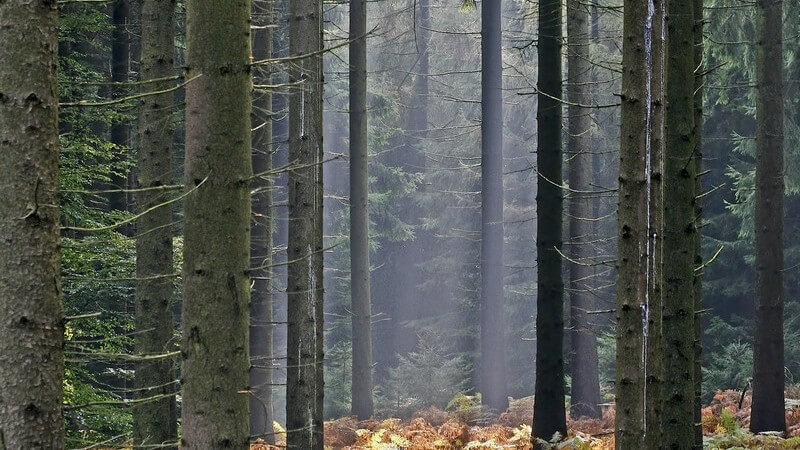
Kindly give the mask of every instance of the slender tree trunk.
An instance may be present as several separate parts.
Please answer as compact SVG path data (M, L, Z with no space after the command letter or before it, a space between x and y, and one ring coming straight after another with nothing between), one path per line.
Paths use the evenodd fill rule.
M289 84L303 83L292 91L289 98L289 162L295 167L289 171L289 190L288 285L287 398L286 409L287 443L290 448L321 448L318 419L318 399L322 392L317 365L323 366L318 358L323 346L317 332L323 320L319 309L322 280L317 266L322 256L318 248L321 243L318 238L320 199L318 184L321 180L322 100L322 61L320 55L299 59L289 67ZM290 3L290 56L311 54L321 49L322 8L320 0L298 0Z
M175 350L173 314L173 250L172 205L156 209L140 217L136 224L137 277L135 311L136 327L135 347L137 355L158 355ZM148 190L137 192L138 211L146 211L170 199L170 192L157 189L173 183L172 149L173 135L172 121L173 97L172 92L144 97L139 111L138 132L138 186ZM174 360L169 357L137 362L134 383L136 398L141 399L159 396L163 398L138 404L133 409L134 446L144 448L177 440L177 417L175 395L177 388L175 381ZM143 0L141 5L142 31L141 81L162 79L176 74L173 66L175 1ZM166 81L142 84L142 93L169 88L172 82Z
M196 0L187 4L187 65L186 144L185 179L190 194L186 197L184 247L184 298L182 312L182 417L182 448L193 449L226 448L246 449L249 443L248 372L250 366L248 347L250 280L249 275L251 149L251 128L250 5L248 0L233 4L207 0Z
M130 42L131 10L129 0L115 0L112 9L112 20L113 24L111 48L112 57L111 66L111 81L115 83L123 83L128 82L130 69ZM120 161L127 161L129 157L128 151L130 143L130 124L126 121L116 121L111 127L111 142L116 148L116 159ZM113 175L111 181L111 189L118 190L109 194L109 209L113 210L126 211L128 207L125 189L127 188L127 177L125 173ZM112 98L119 98L128 94L127 88L123 85L115 85L111 87Z
M623 56L619 185L616 328L616 448L621 449L643 448L646 422L645 409L645 350L643 334L646 321L648 288L647 279L648 212L649 176L647 161L650 153L649 104L650 97L651 41L645 37L652 33L648 4L639 0L625 0L623 23Z
M352 414L364 421L373 415L373 405L371 313L368 196L369 191L368 168L367 87L367 36L367 0L351 0L350 5L350 25L349 34L352 42L349 47L350 121L350 236L352 341Z
M755 231L756 307L753 381L753 398L750 429L754 432L771 431L785 431L783 312L784 287L783 282L783 247L784 182L783 147L784 131L782 33L782 0L759 0L757 4L758 22L757 73L758 85L756 107L756 164Z
M57 40L57 11L55 2L10 0L0 3L0 90L0 183L4 198L0 203L0 325L0 378L5 381L0 396L0 446L10 449L64 449L64 425L62 413L63 343L64 330L61 296L59 244L58 153Z
M686 50L694 46L694 20L692 0L667 0L668 11L667 42L666 117L665 191L669 199L664 208L665 229L664 248L664 368L665 372L663 428L666 447L673 448L691 448L694 444L694 283L694 252L696 236L694 201L695 166L694 157L694 53Z
M508 406L506 382L504 287L503 280L503 154L502 55L502 27L501 22L502 0L485 2L481 5L481 41L482 67L481 90L482 94L481 185L482 198L481 209L482 226L481 253L481 334L480 388L483 403L496 412L504 412Z
M662 320L663 313L664 201L664 185L663 181L665 145L664 135L665 123L664 105L665 95L665 60L666 54L665 29L666 21L665 0L653 0L653 8L651 41L652 43L649 79L650 115L649 119L650 149L647 163L649 184L647 239L647 278L648 288L646 304L647 327L643 336L645 348L645 389L645 433L644 442L646 448L658 448L662 445L663 433L661 424L663 410L664 358Z
M272 174L273 134L272 95L270 88L254 91L253 110L253 152L252 156L253 170L257 176L254 181L251 203L253 218L250 243L252 272L254 276L250 307L250 357L251 365L249 374L250 386L250 434L253 439L260 438L274 445L273 376L274 365L273 336L273 243L272 234L273 222L272 193L273 187ZM254 30L253 35L253 56L255 60L263 60L272 56L272 27L275 23L273 9L274 0L257 0L252 2ZM256 84L273 84L271 66L262 66L255 69Z
M570 364L572 375L570 414L573 418L586 417L599 418L601 414L596 331L589 312L595 309L595 292L593 292L594 270L590 264L592 255L593 225L589 218L593 214L592 201L587 194L592 190L591 111L583 105L591 104L591 74L589 36L589 6L578 0L570 0L567 5L568 61L569 140L568 145L570 198L569 207L570 301L571 341Z
M695 272L693 293L694 297L694 317L695 325L694 348L694 423L695 435L694 448L701 449L703 444L702 421L702 340L703 327L702 304L702 270L698 270L703 265L702 242L702 203L699 197L702 193L702 187L701 176L703 164L702 158L703 142L703 86L704 80L703 69L704 65L703 60L704 45L703 30L704 26L703 17L703 0L693 0L694 28L694 66L695 74L694 97L694 129L695 197L695 219L697 231L695 238L695 251L694 268Z
M534 437L549 441L556 432L566 436L566 425L563 348L564 332L564 291L560 251L562 247L563 200L562 183L562 102L561 40L562 36L562 6L560 0L542 0L539 5L538 58L539 71L537 120L538 124L537 161L538 170L537 215L537 252L538 266L536 336L537 342L535 396L533 432Z

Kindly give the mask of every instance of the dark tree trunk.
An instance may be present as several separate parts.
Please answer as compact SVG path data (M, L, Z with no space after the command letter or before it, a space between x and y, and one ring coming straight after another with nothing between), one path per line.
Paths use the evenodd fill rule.
M251 203L253 217L250 243L253 280L250 308L250 357L251 365L249 374L250 386L250 434L253 439L263 439L268 443L274 444L273 375L275 364L273 345L273 242L272 235L273 223L272 192L273 188L272 175L273 136L272 95L270 88L254 90L253 109L253 147L252 162L255 175ZM253 30L253 56L255 60L262 60L272 55L272 27L275 23L273 8L274 0L257 0L252 2ZM271 66L255 67L256 84L273 84Z
M59 244L58 151L57 43L57 2L10 0L0 3L0 96L0 184L4 197L0 204L0 338L0 377L4 382L0 394L0 443L7 449L64 449L64 425L62 410L64 358L63 353L63 316L61 298Z
M481 55L482 67L481 90L482 96L481 109L482 113L481 130L481 190L482 194L481 213L482 225L481 244L481 328L480 390L483 403L499 414L508 408L506 383L504 287L503 278L503 135L502 74L502 27L501 22L502 0L490 2L484 2L481 7Z
M569 268L571 339L570 363L572 379L570 414L573 418L586 417L597 418L601 417L596 329L588 312L595 309L594 270L590 264L592 260L593 223L590 219L593 213L592 202L589 193L592 188L591 112L584 105L591 104L591 73L589 35L589 6L578 0L570 0L567 5L568 63L569 138L568 145L570 199L569 204L569 253L571 261Z
M352 350L352 414L364 421L373 415L372 351L370 277L368 196L369 190L368 167L367 90L367 42L366 38L367 4L366 0L351 0L350 5L350 39L349 56L350 72L349 76L350 128L350 236L351 282Z
M534 437L549 441L555 433L566 434L563 340L564 336L564 290L561 259L563 211L562 172L562 104L560 100L562 95L561 49L562 45L562 6L560 0L542 0L539 5L538 56L539 71L537 120L538 124L537 163L538 170L537 215L537 303L536 336L537 342L535 395L533 433Z
M251 146L250 2L230 4L211 0L196 0L187 4L187 40L186 141L185 179L189 193L186 199L184 227L184 298L182 312L182 448L193 449L226 448L247 449L249 442L248 373L250 363L248 354L250 278L250 182L252 175Z
M111 48L112 52L111 71L111 81L118 84L113 85L111 91L113 99L123 97L129 92L124 84L129 81L130 63L130 42L131 10L129 0L115 0L112 9L112 20L113 24ZM111 127L111 143L115 146L117 154L116 159L124 162L129 160L130 130L130 124L126 121L117 121ZM128 207L125 189L127 188L127 173L112 174L111 187L114 192L109 193L109 210L126 211Z
M175 350L173 314L173 252L172 207L168 204L141 216L137 221L137 275L135 315L136 334L135 341L136 354L142 356L163 354ZM146 189L137 193L138 211L145 211L169 200L171 192L158 189L173 183L172 147L173 137L172 119L173 97L171 92L143 97L139 112L138 131L138 187ZM139 403L133 409L134 446L144 448L177 440L176 384L173 358L161 358L137 362L134 383L137 399L164 396L156 400ZM142 27L141 33L142 51L140 66L143 93L168 88L173 82L163 79L176 74L173 64L175 1L143 0L141 5ZM160 78L161 82L149 82Z
M694 52L685 51L694 45L694 17L692 0L666 0L669 12L667 28L666 120L665 124L666 144L664 181L666 201L664 211L665 228L664 239L664 312L663 316L664 344L664 411L662 420L665 443L668 448L691 448L694 444L694 272L695 262L694 253L696 234L694 203L695 164L694 159Z
M289 162L294 167L289 170L289 191L288 284L287 396L286 411L287 444L291 448L321 449L322 439L319 402L323 389L320 378L322 343L320 332L323 318L320 309L322 284L320 265L322 258L320 233L321 227L321 197L318 186L321 182L322 122L322 59L320 54L300 59L289 66L289 84L302 83L298 88L292 90L289 97ZM290 56L307 55L321 50L322 6L320 0L297 0L290 3L289 20Z
M651 33L647 3L636 0L625 0L623 23L623 68L622 77L618 224L616 330L616 447L623 449L644 448L645 424L644 396L645 388L643 322L646 323L647 271L647 254L648 232L647 228L649 177L647 163L650 141L648 123L650 118L649 101L650 42L646 42L645 35Z
M697 230L695 237L695 251L694 268L695 272L693 293L694 297L694 318L695 322L694 351L694 421L695 436L694 448L701 449L703 444L702 421L702 334L703 330L702 301L702 272L699 268L703 265L702 242L702 203L700 197L702 190L701 176L703 164L702 158L703 142L703 97L704 67L703 60L704 44L703 31L704 27L703 16L703 0L693 0L694 40L694 60L695 74L694 97L694 131L695 193L695 219Z
M755 239L756 300L753 384L753 395L750 430L754 432L771 431L785 431L783 312L784 288L783 284L784 248L783 233L784 195L783 107L782 0L758 0L757 5L758 22L756 128Z

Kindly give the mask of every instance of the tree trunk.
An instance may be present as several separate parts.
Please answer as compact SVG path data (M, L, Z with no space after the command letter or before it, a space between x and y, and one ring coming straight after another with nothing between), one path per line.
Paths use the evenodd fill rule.
M595 309L594 270L590 263L592 259L593 224L589 218L593 214L592 201L588 194L592 188L591 115L590 110L581 106L591 104L591 74L589 36L589 8L579 0L570 0L567 7L568 61L569 140L568 144L570 200L569 208L570 300L571 342L570 363L572 379L570 414L573 418L585 417L601 418L596 329L588 312Z
M785 431L783 312L784 287L783 282L783 247L784 182L783 145L784 131L782 33L782 0L758 0L757 5L758 20L756 128L755 257L756 283L756 305L752 408L750 429L754 432L771 431Z
M538 263L536 336L537 342L535 395L533 433L534 437L549 441L555 433L566 435L563 341L564 329L562 261L559 253L562 247L563 200L562 183L562 102L561 42L562 36L562 6L560 0L542 0L539 5L538 56L539 71L537 120L538 124L537 162L538 169L537 216L537 255Z
M498 413L504 412L508 406L506 383L504 288L503 277L503 142L502 67L502 28L501 21L502 1L484 2L481 7L481 68L482 117L481 126L481 190L482 194L481 211L481 328L480 390L483 404Z
M57 23L56 2L10 0L0 3L0 61L4 61L0 72L0 184L4 197L0 204L0 307L0 377L5 382L0 394L0 445L10 449L64 449L64 425L62 413L63 339L64 332L60 280L58 172Z
M352 414L363 420L370 418L373 414L373 399L371 313L368 196L369 189L368 170L367 83L367 36L367 0L351 0L350 5L350 26L349 33L351 42L349 49L350 73L349 77L350 125L350 236L351 282L352 348Z
M703 164L702 158L703 142L703 99L704 65L703 60L704 44L703 31L704 27L703 16L703 0L693 0L694 40L694 67L695 73L694 96L694 129L695 199L694 207L697 232L695 236L695 250L694 268L695 272L693 293L694 297L694 319L695 323L694 350L694 421L695 436L694 448L701 449L703 444L702 421L702 335L703 331L702 300L702 270L698 270L703 265L702 242L702 203L699 197L702 193L702 183L701 176Z
M252 272L254 276L250 307L250 357L251 365L249 375L251 393L249 398L251 439L261 439L274 445L273 372L275 366L273 343L273 250L272 227L273 223L272 192L273 188L272 173L273 135L272 94L268 88L254 92L253 125L253 149L252 160L254 173L258 175L254 180L251 204L253 218L250 243ZM253 34L253 56L256 61L272 57L272 27L275 23L273 9L274 0L257 0L252 2L252 14L255 27ZM271 66L255 67L256 83L273 84Z
M652 32L647 3L637 0L625 0L623 23L623 56L619 185L616 328L616 447L623 449L644 448L645 420L644 399L645 387L645 351L643 335L647 309L647 228L649 181L647 162L650 148L649 78L651 51L649 40L644 37Z
M289 70L289 84L302 83L299 87L292 90L289 99L289 162L294 167L289 170L289 232L287 254L289 263L287 288L288 296L287 390L286 416L287 443L290 448L321 448L321 440L318 399L323 389L317 374L323 363L317 359L322 349L318 334L323 318L320 309L322 282L318 268L322 255L319 247L318 228L321 197L318 193L318 185L321 181L322 111L322 62L320 54L299 59L291 64ZM290 56L313 54L321 49L322 7L320 0L298 0L290 3Z
M173 253L172 204L146 213L137 220L137 275L135 313L136 336L135 347L137 355L159 355L174 350L173 297ZM148 190L137 192L138 211L145 211L169 200L171 191L157 190L173 182L172 150L173 134L172 122L173 94L168 93L143 97L139 112L138 131L138 186ZM174 359L161 358L137 362L134 383L137 400L162 395L158 400L137 404L133 409L134 446L143 448L177 440L177 418L175 394L178 389L175 382ZM171 81L152 82L148 80L162 79L176 74L173 64L175 1L143 0L141 5L142 25L141 35L142 51L140 66L143 92L165 89L172 85Z
M685 50L694 46L694 20L692 0L667 0L669 14L667 28L666 120L665 124L666 144L664 185L667 199L664 209L665 230L664 239L664 356L664 408L662 424L666 446L673 448L692 448L694 441L694 273L695 262L694 253L696 234L694 203L695 164L694 159L694 53Z
M116 84L111 87L112 98L123 98L128 92L124 83L129 82L130 62L130 42L131 10L129 0L115 0L112 9L112 22L113 26L111 48L112 59L111 64L111 81ZM127 120L118 120L111 127L110 141L115 147L116 159L123 162L129 160L130 130L130 125ZM128 207L125 189L127 188L127 177L125 172L118 174L112 174L110 187L114 192L109 193L109 210L126 211ZM149 24L143 24L146 28Z
M185 178L189 194L186 199L184 246L184 299L182 313L183 396L182 401L182 448L194 449L223 448L247 449L249 440L248 383L248 341L250 282L249 273L251 146L250 6L248 1L232 4L208 0L197 0L187 5L187 66L186 143Z

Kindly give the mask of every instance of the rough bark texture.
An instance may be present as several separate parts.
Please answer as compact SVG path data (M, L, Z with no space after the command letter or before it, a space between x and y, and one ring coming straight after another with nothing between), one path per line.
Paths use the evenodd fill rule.
M695 198L695 219L697 231L695 238L695 260L694 264L695 272L693 293L694 297L694 316L695 324L694 347L694 413L693 417L695 432L694 448L701 449L703 444L702 421L702 333L703 329L702 302L702 270L697 270L703 265L702 242L702 202L699 196L702 194L702 185L701 176L703 164L702 158L703 142L703 97L704 67L703 58L704 44L703 31L704 27L703 18L703 0L693 0L694 40L694 68L695 72L694 99L694 130Z
M647 56L650 50L645 40L645 30L648 24L648 4L639 0L625 0L623 24L623 57L619 188L616 329L616 448L621 449L632 449L643 448L645 417L644 403L645 381L642 367L644 360L643 335L643 324L646 312L645 298L647 294L646 268L648 179L646 165L648 149L648 73Z
M251 206L253 214L250 245L253 280L250 308L250 402L250 430L251 438L264 440L268 443L274 443L273 372L275 365L273 342L273 241L272 237L273 219L272 197L273 175L268 173L272 168L273 142L272 93L268 88L254 92L253 105L253 149L252 160L254 174L263 174L254 179ZM256 61L270 57L272 53L272 25L274 25L273 0L252 1L253 14L253 56ZM254 76L256 84L273 84L271 65L255 68Z
M173 250L172 205L156 209L140 217L136 223L137 277L135 311L135 350L138 355L158 355L175 350L173 315ZM157 189L173 183L172 151L173 133L172 123L173 97L171 93L146 96L140 105L138 127L138 187L148 189L137 193L137 209L142 212L165 202L171 197L171 192ZM144 447L177 441L177 418L175 394L178 388L175 382L174 358L162 358L137 362L134 383L136 398L141 399L160 396L157 400L140 403L133 408L134 445ZM174 18L175 2L170 0L142 0L141 6L142 26L141 81L160 79L174 75L173 59L174 49ZM165 89L172 85L170 81L142 84L142 92Z
M0 3L0 86L0 183L4 198L0 203L0 322L0 378L4 381L0 396L0 446L9 449L62 449L64 445L64 426L62 413L63 337L59 248L58 149L58 106L56 68L57 46L56 3L49 1L8 0Z
M250 282L249 274L251 139L250 9L250 1L220 2L213 0L196 0L187 4L187 76L191 81L187 84L185 178L188 190L196 189L186 197L184 252L184 299L182 311L182 387L182 447L188 449L247 448L249 439L248 386L248 341Z
M352 414L363 420L370 418L373 414L373 398L371 314L369 240L368 195L369 191L368 168L367 99L367 36L367 0L351 0L350 5L350 25L349 34L352 42L349 47L350 157L350 230L352 346Z
M483 404L500 414L508 408L506 385L504 286L503 281L503 131L501 22L502 0L492 2L484 2L481 7L481 55L482 67L481 90L482 96L481 109L482 113L481 130L481 227L481 328L480 390Z
M756 135L755 247L756 292L755 333L753 383L753 399L750 429L755 432L768 431L786 431L784 408L784 383L783 301L784 297L783 274L783 224L784 204L783 123L784 113L783 100L782 15L783 0L760 0L756 3L758 17Z
M289 191L288 284L287 398L286 411L287 444L291 448L322 449L321 410L319 403L323 390L320 377L322 344L320 333L323 318L321 308L323 282L320 267L322 256L319 235L321 216L321 197L318 186L321 182L322 122L322 56L316 55L299 59L291 64L289 71L289 84L302 83L291 91L289 101L289 161L294 167L289 172ZM290 56L313 54L321 49L322 7L320 0L298 0L290 3L289 20Z
M667 31L666 119L665 126L666 142L664 186L667 199L664 210L665 228L664 251L664 366L665 370L663 428L665 448L691 448L694 443L694 273L694 250L696 233L694 203L695 164L694 159L694 52L686 51L694 45L694 20L692 0L667 0L668 12Z
M562 73L561 69L562 7L560 0L542 0L539 5L538 56L539 71L537 120L538 124L537 163L538 170L537 215L537 303L536 336L537 341L535 395L533 433L534 437L549 441L555 433L566 434L563 340L564 336L564 288L562 276L562 260L559 252L562 247L563 197L562 186L562 102Z
M129 81L130 63L130 46L131 9L129 0L116 0L112 7L111 76L111 81L115 83L125 83ZM115 122L111 127L110 134L111 142L116 148L115 159L119 161L127 161L129 157L130 133L130 125L127 120ZM117 191L109 193L109 209L123 211L128 210L126 192L122 191L127 188L127 173L118 174L112 174L110 188ZM124 84L112 86L111 93L113 98L119 98L127 95L128 91ZM149 24L143 24L146 28ZM122 232L126 231L124 226Z
M589 38L589 6L578 0L569 0L567 5L568 61L568 84L566 88L570 105L568 109L569 125L568 156L568 170L570 191L569 208L569 285L571 341L570 364L572 379L570 414L573 418L584 417L599 418L601 414L596 331L589 311L595 310L594 269L590 264L592 260L593 223L590 219L593 213L592 199L589 193L592 189L591 110L580 105L591 105L591 72Z

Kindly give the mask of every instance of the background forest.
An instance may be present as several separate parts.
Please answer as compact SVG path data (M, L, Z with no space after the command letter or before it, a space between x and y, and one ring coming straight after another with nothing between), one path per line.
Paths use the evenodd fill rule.
M368 132L369 258L375 416L408 418L429 407L461 412L481 403L481 117L481 3L456 1L384 0L368 2L366 67ZM136 404L176 396L180 373L143 393L133 371L147 353L137 348L136 337L144 331L136 328L137 240L142 233L141 183L141 110L155 90L169 112L157 120L169 133L171 159L152 204L169 212L163 218L172 254L163 261L175 270L155 275L167 290L173 322L165 345L153 360L179 368L184 271L184 202L205 180L185 180L187 88L196 83L187 67L186 2L176 0L171 31L173 57L161 78L145 74L140 63L147 55L142 38L149 17L140 0L67 0L58 2L58 114L61 223L61 271L65 325L64 410L67 448L119 447L131 442ZM708 405L718 391L747 389L753 375L756 130L757 11L752 2L733 0L704 1L702 164L702 402ZM506 346L493 349L506 371L507 395L516 400L534 395L536 351L571 354L571 334L567 331L563 349L539 348L536 341L537 289L537 169L539 78L540 1L507 0L502 3L502 76L503 320ZM597 364L602 405L614 402L617 223L623 13L620 1L595 0L590 3L588 101L590 160L587 191L569 187L571 154L563 152L564 252L562 261L567 305L581 292L593 298L588 324L597 340ZM290 56L290 0L251 0L253 38L269 36L272 49L253 46L253 60L276 60L254 67L252 126L256 154L254 193L270 192L269 200L254 200L253 229L253 260L261 258L252 288L268 294L270 311L258 316L270 325L269 353L252 354L252 365L269 370L273 420L286 427L287 342L290 227L289 173L296 162L289 156L289 96L296 85ZM353 386L349 117L349 2L323 2L323 125L324 379L324 420L350 416ZM784 326L786 385L800 384L800 2L783 2L783 62L785 111ZM568 222L575 212L567 208L573 199L584 200L581 216L589 223L591 239L577 238L583 250L575 262ZM574 359L566 357L566 398L571 397ZM569 279L570 268L578 263L589 268L586 280ZM562 61L566 87L569 47L564 23ZM567 99L563 99L563 142L569 141ZM569 331L569 307L563 309Z

